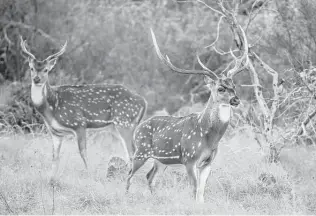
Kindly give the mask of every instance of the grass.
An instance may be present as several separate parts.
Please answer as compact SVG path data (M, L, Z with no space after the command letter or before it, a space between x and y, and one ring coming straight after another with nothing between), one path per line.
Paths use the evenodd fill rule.
M14 135L0 138L0 196L0 214L294 214L315 214L316 210L312 208L314 200L300 202L295 211L291 204L291 187L287 179L287 173L278 165L269 165L265 163L257 145L250 135L237 135L229 140L223 139L206 187L204 204L196 204L191 197L192 190L188 183L184 168L168 168L163 175L158 175L155 188L156 192L152 195L147 188L145 174L150 169L150 163L138 172L132 182L129 194L125 194L125 175L118 175L111 179L106 179L107 163L112 155L122 155L123 151L119 143L111 139L105 134L89 135L88 148L88 156L92 169L90 177L85 170L76 145L70 138L64 141L61 152L60 179L57 185L53 188L47 183L51 165L52 149L49 137L45 135ZM258 176L263 172L271 172L277 180L276 184L266 188L259 183Z

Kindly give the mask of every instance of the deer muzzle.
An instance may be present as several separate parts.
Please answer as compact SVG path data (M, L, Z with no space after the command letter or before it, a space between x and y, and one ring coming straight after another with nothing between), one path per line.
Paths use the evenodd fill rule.
M37 84L42 80L37 76L36 75L33 79L33 81L36 85Z
M235 95L232 99L231 97L229 104L230 102L230 105L237 107L240 103L240 99L236 96Z

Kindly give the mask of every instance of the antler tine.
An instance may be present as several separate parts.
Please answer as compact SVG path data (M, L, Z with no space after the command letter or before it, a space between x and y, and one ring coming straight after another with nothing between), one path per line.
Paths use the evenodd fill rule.
M216 73L211 70L204 65L200 59L198 53L196 53L196 55L198 62L203 69L208 72L212 74L218 79L219 78Z
M44 61L48 61L52 59L55 59L61 55L66 51L67 44L67 40L65 43L60 50L60 51L47 57Z
M248 54L248 42L244 31L241 26L238 26L242 34L243 45L244 47L244 51L243 55L239 58L234 55L231 49L230 48L230 52L233 57L235 62L236 62L234 67L230 70L227 72L227 76L231 78L236 74L238 73L247 67L249 61ZM246 60L243 66L243 67L240 68L241 63L242 65L243 60Z
M26 41L23 40L22 36L20 36L21 43L20 44L23 52L27 54L30 58L35 59L36 59L35 56L26 49Z
M211 74L206 71L202 70L188 70L179 68L173 65L170 60L168 56L166 54L165 58L161 52L159 47L154 33L151 27L150 29L152 38L156 53L159 59L167 66L173 71L178 73L185 74L197 74L209 76L210 78L215 79L213 78L215 77L211 76L215 74ZM217 78L216 75L215 78Z

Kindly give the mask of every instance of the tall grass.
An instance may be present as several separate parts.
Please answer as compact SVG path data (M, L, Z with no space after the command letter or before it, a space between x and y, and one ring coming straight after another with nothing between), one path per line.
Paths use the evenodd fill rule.
M169 168L162 174L158 175L154 194L150 194L146 181L145 176L150 167L150 162L141 169L132 181L130 193L125 194L125 181L127 173L123 174L118 174L113 178L106 178L107 163L111 155L123 156L120 144L108 138L107 134L89 135L88 142L88 159L93 169L91 177L86 172L77 147L71 138L64 141L61 153L60 178L58 183L53 189L48 183L48 176L51 164L51 140L45 135L37 135L31 136L19 135L0 138L0 153L1 174L0 189L1 195L0 213L5 214L13 213L18 214L151 214L293 214L294 210L291 204L291 186L287 179L286 172L278 165L271 166L265 163L259 149L249 132L249 136L236 135L230 139L225 138L220 145L218 154L214 162L205 193L206 204L196 204L192 197L192 190L190 186L184 169ZM264 187L257 178L263 172L270 172L276 177L277 183L268 187ZM316 212L315 205L306 201L301 202L295 212L307 214Z

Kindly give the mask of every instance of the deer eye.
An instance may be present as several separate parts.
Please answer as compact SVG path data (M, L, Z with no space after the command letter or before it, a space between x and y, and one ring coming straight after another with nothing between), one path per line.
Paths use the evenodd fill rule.
M48 69L46 68L42 71L45 73L49 72L48 71Z
M218 90L218 92L225 92L225 88L223 87L219 87Z

